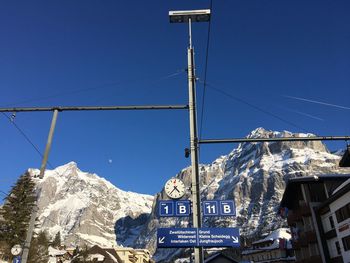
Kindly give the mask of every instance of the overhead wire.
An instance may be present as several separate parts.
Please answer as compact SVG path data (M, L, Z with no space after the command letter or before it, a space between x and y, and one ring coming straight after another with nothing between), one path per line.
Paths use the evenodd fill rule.
M267 115L274 117L276 119L280 120L280 121L292 126L305 132L309 132L307 130L302 127L298 125L293 122L287 120L271 112L261 108L243 99L228 93L228 92L222 90L212 85L207 83L207 86L212 89L233 100L237 101L250 107L255 109L256 110L266 114Z
M27 141L35 150L40 156L42 159L43 157L43 155L38 148L33 142L20 127L16 124L14 120L5 113L3 111L2 113L14 126ZM52 168L53 168L53 165L48 161L47 160L48 165Z
M207 71L208 67L209 49L210 40L211 26L211 20L213 19L210 19L208 23L207 39L206 46L206 53L205 62L204 77L203 88L202 103L200 119L199 139L199 141L202 137L202 132L204 116L205 100L206 91L207 81ZM213 0L210 0L210 5L209 9L211 10L211 16L212 14L212 6ZM199 151L200 153L200 148Z
M55 98L69 95L82 93L85 92L99 89L103 89L117 85L119 86L127 84L130 84L137 81L129 81L124 84L122 84L119 80L118 82L114 82L98 85L93 87L77 89L69 91L61 92L45 96L34 98L24 100L13 103L11 103L3 105L4 106L10 106L32 102L34 102ZM183 73L186 72L186 69L179 69L174 72L158 78L154 80L149 81L149 83L156 83L163 80L173 77L174 77Z

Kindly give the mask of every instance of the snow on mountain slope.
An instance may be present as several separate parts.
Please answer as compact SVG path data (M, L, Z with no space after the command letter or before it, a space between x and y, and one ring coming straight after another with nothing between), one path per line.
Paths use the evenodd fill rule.
M246 238L261 236L287 224L277 216L277 210L284 191L287 178L302 176L322 174L331 174L350 173L349 169L339 168L338 163L341 158L337 155L331 154L323 143L318 141L310 141L308 142L296 142L242 143L228 155L219 158L209 165L200 165L200 176L202 200L210 199L221 200L235 200L237 217L226 217L204 218L203 226L218 227L239 227L241 235ZM176 249L156 249L156 228L161 227L185 227L191 224L191 218L180 219L174 218L159 218L156 213L157 207L154 202L152 213L148 220L137 241L137 245L141 247L146 246L154 255L157 262L166 262L180 251ZM269 131L262 128L258 128L250 133L247 137L252 138L293 137L303 137L312 136L312 134L292 133L286 131L282 132ZM177 176L184 180L185 184L190 188L191 168L190 167L181 171ZM155 202L167 199L163 191L157 195ZM191 199L189 191L184 199Z
M59 230L65 244L81 244L85 242L92 244L97 244L107 246L115 245L118 233L116 227L115 222L122 218L129 217L135 219L139 217L147 217L151 211L153 200L152 196L123 191L117 188L105 179L94 174L83 172L78 168L76 163L72 162L52 170L47 170L43 179L38 179L39 170L29 169L29 170L41 191L39 202L39 225L37 231L45 229L52 238Z
M40 227L49 232L52 237L60 230L65 244L75 243L80 244L85 242L107 246L115 245L115 239L119 245L141 248L148 248L158 262L165 262L184 255L184 251L177 249L156 249L156 233L158 227L187 227L192 225L192 218L158 218L157 201L168 199L163 190L154 197L127 192L120 190L104 179L94 174L86 173L79 170L73 162L50 171L46 171L44 179L35 178L38 185L42 188L39 203L39 210ZM204 218L203 226L214 227L239 227L241 235L245 238L255 237L270 233L275 229L285 226L285 222L276 216L277 210L285 188L286 181L291 177L324 174L333 174L350 173L350 169L338 168L340 157L330 153L324 144L318 141L302 142L241 143L227 155L221 156L210 164L200 166L200 185L202 200L218 199L235 201L237 214L236 218L228 217ZM246 137L255 138L286 137L305 137L313 134L307 134L269 131L259 127ZM183 199L191 200L190 188L191 180L191 167L182 170L176 176L183 180L188 189ZM38 174L39 170L29 170L33 176Z

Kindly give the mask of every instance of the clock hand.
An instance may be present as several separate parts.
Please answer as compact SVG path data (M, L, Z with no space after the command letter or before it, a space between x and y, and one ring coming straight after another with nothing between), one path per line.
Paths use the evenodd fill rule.
M174 190L175 190L180 193L180 192L177 187L178 186L174 186Z
M168 194L173 194L171 193L175 190L175 186L174 189Z

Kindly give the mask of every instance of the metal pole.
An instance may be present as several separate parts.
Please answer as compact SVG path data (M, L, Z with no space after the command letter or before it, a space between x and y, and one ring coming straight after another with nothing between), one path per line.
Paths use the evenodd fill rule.
M200 193L199 180L198 148L197 126L196 115L196 100L195 79L194 54L192 46L191 21L189 18L189 36L188 59L188 78L189 100L189 108L190 130L190 142L191 156L192 178L191 191L192 189L192 198L193 228L198 228L202 227L201 214ZM204 259L202 247L194 248L195 263L202 263Z
M87 111L104 110L169 110L184 109L188 109L188 105L146 105L142 106L136 105L132 105L130 106L64 106L42 107L20 107L4 108L0 108L0 112L29 112L36 111L34 112L41 111L52 111L56 110L61 111L79 111L83 110Z
M35 222L39 208L37 206L38 202L37 202L40 196L40 189L36 189L36 199L31 216L25 242L22 257L22 263L27 263L29 252L31 242L34 231L35 226ZM51 146L54 131L57 119L58 114L58 110L56 109L55 108L53 115L50 128L47 142L41 166L39 178L42 179L44 175L47 163L49 153Z
M39 178L42 179L44 175L47 163L48 157L52 142L53 135L57 119L58 114L58 110L56 108L54 111L50 129L44 154L40 170L40 173Z
M350 140L350 136L313 136L311 137L289 137L267 138L244 138L222 139L203 139L199 141L199 144L204 144L225 143L234 143L251 142L249 143L258 142L270 142L291 141L337 141L341 140L345 141Z

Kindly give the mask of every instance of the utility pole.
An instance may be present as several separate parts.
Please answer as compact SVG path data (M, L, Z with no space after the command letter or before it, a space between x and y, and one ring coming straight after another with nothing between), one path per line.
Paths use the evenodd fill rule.
M26 238L24 245L22 257L22 261L23 263L27 263L29 252L30 246L34 231L35 227L35 223L39 208L38 207L38 202L40 195L41 189L36 188L36 199L31 215ZM42 179L44 175L48 159L49 152L51 147L52 141L53 136L56 123L58 114L58 110L56 108L53 113L51 124L47 141L44 155L42 161L39 178Z
M188 57L188 81L189 103L189 110L190 132L190 140L191 162L192 171L191 180L192 202L193 224L194 228L202 228L201 208L201 204L199 178L199 169L198 146L197 124L196 115L196 101L195 76L194 55L194 51L192 45L191 18L189 18L189 46L187 51ZM203 248L199 247L194 249L195 259L196 263L201 263L204 261Z
M189 113L190 135L191 169L192 167L191 182L192 204L193 228L202 228L201 204L200 191L199 168L198 144L196 110L196 92L195 85L196 81L194 59L194 51L192 45L192 22L208 22L210 19L210 12L209 8L204 10L176 11L169 11L170 23L189 23L189 43L187 51L188 67L188 81L189 103ZM203 247L195 247L194 250L195 263L202 263L204 260Z

